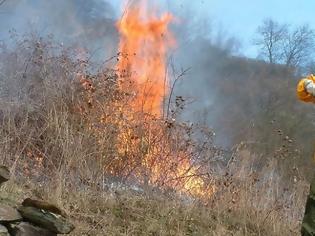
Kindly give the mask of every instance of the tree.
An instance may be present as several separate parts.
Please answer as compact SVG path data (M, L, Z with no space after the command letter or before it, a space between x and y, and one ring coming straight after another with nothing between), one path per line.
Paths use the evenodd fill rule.
M274 63L283 64L289 68L294 68L300 70L304 70L310 64L313 53L312 52L314 48L314 32L308 25L304 25L296 27L294 27L284 24L282 25L275 21L271 19L267 19L263 21L262 25L258 27L257 32L257 37L254 43L260 47L260 54L264 56L266 60L273 64Z
M286 66L291 67L299 67L305 65L309 62L311 57L312 51L314 48L314 33L312 29L310 29L308 25L304 25L293 29L293 31L289 33L288 33L285 40L285 44L283 46L283 50L284 62Z
M276 63L281 59L282 55L282 48L281 48L286 37L288 30L288 26L286 25L281 25L271 19L267 19L265 20L264 20L262 25L258 27L257 31L258 37L254 41L255 44L260 47L260 54L266 58L271 64Z

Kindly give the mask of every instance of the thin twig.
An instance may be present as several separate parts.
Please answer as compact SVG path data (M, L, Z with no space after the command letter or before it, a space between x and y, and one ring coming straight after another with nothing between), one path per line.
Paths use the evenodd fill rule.
M186 73L192 68L188 68L184 70L182 69L181 73L176 77L172 85L168 101L167 112L166 118L168 119L169 118L169 114L170 106L172 98L176 84L182 77L186 75ZM175 69L173 65L172 66L173 75L175 78Z

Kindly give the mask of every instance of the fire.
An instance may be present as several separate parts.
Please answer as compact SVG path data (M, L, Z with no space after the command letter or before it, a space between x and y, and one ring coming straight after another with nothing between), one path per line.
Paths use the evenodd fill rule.
M163 122L161 110L164 97L168 94L167 53L177 44L169 29L170 24L175 20L171 13L164 13L159 18L156 9L150 10L146 0L141 0L127 9L122 19L116 24L120 34L119 55L117 66L117 70L120 76L120 84L121 90L131 94L132 98L130 104L132 111L128 110L124 111L124 119L129 120L127 126L122 123L118 124L120 128L120 134L118 139L120 143L118 148L121 156L124 156L124 160L128 159L129 166L137 166L132 170L139 181L148 184L172 188L180 192L191 193L199 196L208 195L213 192L213 188L206 190L204 181L198 174L198 168L192 165L189 151L185 152L181 151L177 140L171 138ZM118 166L124 161L117 161ZM115 174L115 167L110 171ZM128 171L124 175L129 175Z
M175 41L169 30L169 26L174 18L171 14L166 13L159 18L154 11L149 11L145 1L143 0L129 9L121 20L117 24L121 36L120 40L119 49L121 56L117 68L120 72L122 77L130 77L131 82L134 82L133 87L137 93L134 99L133 104L135 109L152 114L160 115L161 111L161 102L167 91L166 85L167 81L166 66L166 61L167 52L175 45ZM130 84L124 85L128 88Z

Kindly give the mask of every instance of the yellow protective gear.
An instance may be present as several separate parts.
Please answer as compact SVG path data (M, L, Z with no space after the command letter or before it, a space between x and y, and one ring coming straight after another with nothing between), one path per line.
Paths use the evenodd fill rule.
M310 81L313 84L315 84L315 76L311 74L312 75L307 76L307 77L300 80L297 86L297 95L299 99L305 102L311 102L315 103L315 96L308 91L307 87L309 84Z
M311 183L310 192L308 196L308 197L305 209L304 217L302 222L301 233L302 236L314 236L315 234L315 178L314 178ZM297 95L299 99L305 102L311 102L315 103L315 76L311 74L311 75L307 76L307 77L300 80L297 86Z

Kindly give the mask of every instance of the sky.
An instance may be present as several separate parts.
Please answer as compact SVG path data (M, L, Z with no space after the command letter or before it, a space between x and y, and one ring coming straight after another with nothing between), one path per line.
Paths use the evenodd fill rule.
M252 40L255 34L257 28L265 18L271 18L281 23L296 25L304 24L308 24L315 29L315 0L157 0L163 5L168 6L172 4L177 6L175 11L190 11L194 12L194 17L206 18L219 28L223 28L227 32L233 36L237 37L242 42L244 55L251 56L256 54L255 48L252 44ZM120 0L109 0L117 8L124 1ZM180 12L173 12L176 16L176 13L180 14Z
M271 18L281 23L297 25L308 24L315 29L315 0L221 0L146 0L152 3L162 5L163 9L171 11L176 16L184 17L189 14L188 21L208 21L215 29L225 33L229 36L233 36L240 40L242 47L240 51L246 56L253 57L257 55L256 49L252 43L257 28L265 18ZM40 4L47 3L53 5L55 1L47 0L7 0L7 2L0 7L0 39L2 39L1 35L10 28L15 28L23 23L36 21L43 22L50 20L49 24L57 26L64 25L62 17L58 17L50 18L46 17L42 18L46 13L39 14L40 10ZM119 17L121 6L126 0L103 0L111 3L116 12L115 17ZM52 13L56 16L59 14L70 15L76 10L72 9L59 9L56 7ZM6 9L12 3L16 2L15 8ZM65 25L71 27L71 23L66 19ZM201 26L203 33L207 33L206 27ZM26 2L38 2L31 4L26 5ZM74 0L81 4L85 1ZM22 8L27 6L27 10ZM19 8L19 5L24 6ZM98 0L90 1L94 2Z
M224 28L233 35L234 35L242 41L246 54L252 54L254 51L251 41L255 34L258 25L266 18L271 18L281 23L296 25L304 24L308 24L313 28L315 28L315 0L239 0L235 1L229 0L201 0L194 3L201 6L198 7L203 8L203 14L206 14L210 18L222 24Z

